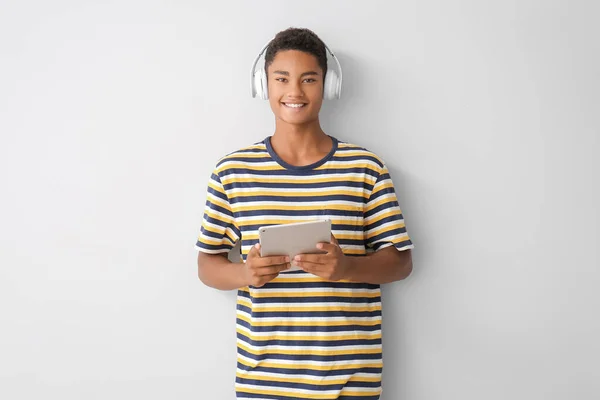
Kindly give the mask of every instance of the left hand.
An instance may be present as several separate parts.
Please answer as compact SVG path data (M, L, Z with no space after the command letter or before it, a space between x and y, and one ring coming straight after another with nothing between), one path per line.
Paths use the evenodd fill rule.
M327 252L324 254L302 254L294 257L294 263L303 270L330 281L337 281L345 279L350 269L350 257L345 256L342 251L337 240L332 234L330 243L318 243L317 248Z

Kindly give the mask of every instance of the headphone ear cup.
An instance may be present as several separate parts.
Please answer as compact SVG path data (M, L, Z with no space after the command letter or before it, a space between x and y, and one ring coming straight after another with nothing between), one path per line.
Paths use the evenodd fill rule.
M263 69L257 69L254 74L254 78L255 96L256 97L262 100L268 100L268 90L267 85L266 74Z
M261 69L262 92L263 96L262 97L263 100L268 100L269 96L268 93L268 88L267 75L265 70Z
M263 100L268 100L268 94L267 77L266 72L262 67L259 71L259 76L261 87L261 97L259 97Z
M323 94L324 99L332 100L339 98L339 79L336 71L332 70L327 70L324 86L324 96Z

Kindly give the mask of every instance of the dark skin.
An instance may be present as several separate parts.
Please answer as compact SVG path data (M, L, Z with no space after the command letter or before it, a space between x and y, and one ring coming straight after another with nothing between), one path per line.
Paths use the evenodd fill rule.
M297 256L291 261L288 256L268 257L260 257L260 245L257 244L250 249L245 263L231 263L225 255L214 255L198 252L198 275L201 281L211 287L222 290L231 290L249 286L261 287L277 277L280 272L290 268L292 261L305 271L330 281L342 280L376 284L388 283L406 278L412 272L412 255L410 250L398 251L395 247L390 246L368 255L359 257L345 256L333 234L330 243L319 243L318 248L327 252L323 254L306 254ZM274 150L286 163L297 166L309 165L320 160L328 154L334 144L320 127L319 116L323 95L323 73L315 57L311 54L295 50L279 51L267 71L268 79L269 102L276 119L276 129L271 141Z

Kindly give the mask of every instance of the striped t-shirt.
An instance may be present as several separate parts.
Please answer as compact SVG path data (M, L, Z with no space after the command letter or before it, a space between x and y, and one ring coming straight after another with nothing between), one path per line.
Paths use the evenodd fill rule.
M286 271L262 287L243 287L237 293L237 360L236 393L238 399L380 399L382 374L381 294L379 285L345 281L331 282L302 271ZM361 147L339 141L332 137L333 147L327 156L314 164L298 167L287 164L273 150L268 136L264 141L227 155L219 161L209 181L206 205L201 231L196 246L200 251L211 254L228 253L240 239L243 260L258 239L258 227L328 218L332 223L332 232L346 256L359 256L393 245L399 250L406 250L412 247L389 173L383 161L374 154Z

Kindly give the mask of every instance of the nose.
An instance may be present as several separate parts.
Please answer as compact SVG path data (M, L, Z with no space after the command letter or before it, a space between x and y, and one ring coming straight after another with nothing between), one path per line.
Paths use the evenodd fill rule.
M301 83L295 81L291 81L289 87L288 97L303 97L304 95L303 89Z

